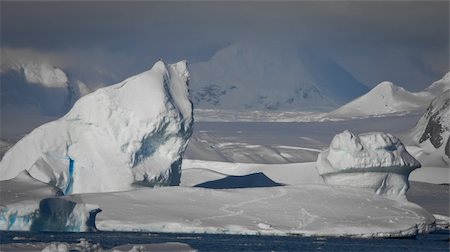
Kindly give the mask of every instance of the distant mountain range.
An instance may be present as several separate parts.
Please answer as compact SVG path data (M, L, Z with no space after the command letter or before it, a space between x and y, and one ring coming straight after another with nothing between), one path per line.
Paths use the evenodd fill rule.
M327 115L336 118L368 117L394 113L400 113L416 110L425 110L433 98L450 88L450 73L421 92L410 92L389 82L382 82L372 90L360 82L341 66L330 58L319 53L300 51L298 45L258 45L247 42L238 42L218 51L208 61L190 64L190 97L196 109L241 111L247 113L257 110L263 113L270 111L274 113L286 111L302 112L307 111L332 111ZM0 95L0 112L2 116L0 123L2 139L10 139L19 134L25 133L46 121L52 120L65 114L79 98L92 90L72 74L68 73L63 67L53 65L36 58L9 65L7 69L2 65L0 73L2 85Z

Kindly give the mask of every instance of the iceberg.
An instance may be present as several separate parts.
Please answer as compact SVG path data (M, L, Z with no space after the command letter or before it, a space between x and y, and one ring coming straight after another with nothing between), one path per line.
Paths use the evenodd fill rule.
M7 181L0 181L0 192L1 196L0 215L0 230L31 231L63 231L82 232L96 230L95 223L95 217L97 213L101 211L96 204L85 204L79 203L60 197L64 194L61 190L53 186L38 181L30 176L27 171L24 171L15 178Z
M84 194L66 196L72 201L82 204L98 204L103 211L96 216L96 227L101 231L163 232L268 235L338 236L361 237L396 237L413 236L435 230L435 218L420 206L407 201L390 199L359 188L349 187L336 188L328 185L296 185L294 186L283 186L216 190L194 187L176 187L142 188L137 190L124 192Z
M182 61L170 66L159 60L150 70L127 79L120 83L100 89L79 99L68 113L61 118L38 127L22 139L7 152L0 163L0 180L10 180L26 169L32 177L61 189L65 194L120 191L129 190L141 186L155 186L178 185L180 181L182 156L192 132L193 118L192 105L188 97L188 88L189 74L186 61Z
M395 197L400 197L404 196L409 187L408 178L410 173L415 169L421 166L419 162L407 152L404 146L398 138L390 134L377 132L356 135L348 131L344 131L334 137L328 149L326 149L319 154L316 164L319 173L327 184L359 187L367 189L378 194L382 194Z

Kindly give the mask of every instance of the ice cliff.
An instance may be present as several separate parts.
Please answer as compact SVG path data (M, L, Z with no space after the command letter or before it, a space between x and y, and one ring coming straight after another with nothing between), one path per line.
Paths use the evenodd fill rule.
M70 231L79 232L96 230L95 223L95 217L97 213L101 211L96 204L88 204L78 203L61 197L62 191L55 187L38 181L30 176L27 171L23 171L18 176L13 179L5 181L0 181L0 193L1 197L0 212L0 230L39 231Z
M65 194L78 193L119 191L128 190L140 185L149 186L178 185L180 181L182 156L192 132L193 118L192 105L188 97L188 86L189 74L185 60L169 66L160 60L148 71L129 78L122 82L96 91L85 96L78 100L67 114L61 118L38 127L21 140L6 153L0 164L0 180L12 179L25 170L33 177L43 182L60 188Z
M318 157L316 165L319 173L327 184L359 187L364 188L379 194L384 194L395 197L404 195L409 187L408 178L410 173L415 169L421 167L420 163L409 154L400 140L391 134L381 133L369 133L356 135L348 131L344 131L333 138L329 148L321 152Z

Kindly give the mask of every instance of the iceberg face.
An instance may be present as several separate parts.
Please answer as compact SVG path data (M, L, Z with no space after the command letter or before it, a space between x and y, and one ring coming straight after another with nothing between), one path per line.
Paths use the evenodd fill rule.
M76 203L66 199L57 197L62 195L62 191L57 188L38 181L30 176L27 171L24 171L15 178L7 181L0 181L0 193L1 197L0 216L0 230L35 231L70 231L81 232L95 230L95 219L96 215L100 210L97 205L91 204Z
M16 177L22 170L27 170L31 176L43 182L56 186L67 194L74 193L103 192L128 190L139 185L149 186L178 185L180 181L181 167L181 156L192 133L193 118L192 113L192 105L188 97L188 86L189 74L185 60L170 66L160 61L155 64L151 70L141 73L115 85L100 89L79 99L64 117L37 128L21 140L6 153L0 165L0 176L3 181Z
M77 203L61 198L47 198L40 201L25 201L18 203L4 206L0 210L0 230L31 231L58 231L83 232L96 230L95 223L95 217L97 213L101 211L97 205Z
M355 135L349 131L345 131L336 135L331 142L330 147L319 154L316 165L319 173L327 184L336 185L345 185L365 188L378 194L397 195L404 195L408 188L408 178L410 173L415 169L420 167L420 163L409 154L399 139L389 134L383 133L370 133Z

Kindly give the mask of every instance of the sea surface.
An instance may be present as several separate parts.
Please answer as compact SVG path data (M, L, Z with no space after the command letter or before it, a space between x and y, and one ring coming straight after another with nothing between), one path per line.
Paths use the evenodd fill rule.
M7 248L7 243L24 243L43 242L48 243L55 242L78 243L83 239L91 244L98 244L104 249L109 249L116 246L127 244L138 244L161 243L176 242L188 244L191 247L200 251L337 251L428 251L449 251L450 247L449 239L450 235L449 230L439 230L430 234L417 236L413 238L395 239L383 239L379 238L373 239L349 238L317 237L309 237L291 236L287 237L277 236L222 235L212 234L188 234L166 233L145 233L123 232L62 233L46 232L26 232L0 231L0 248Z

